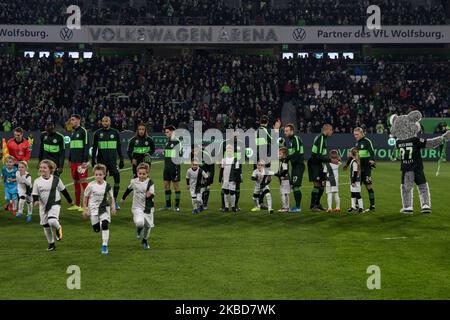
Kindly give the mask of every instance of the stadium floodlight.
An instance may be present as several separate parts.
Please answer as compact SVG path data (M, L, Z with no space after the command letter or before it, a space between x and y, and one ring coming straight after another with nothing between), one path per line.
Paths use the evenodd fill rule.
M324 53L314 53L314 57L317 59L322 59L324 55Z
M282 53L282 59L290 59L294 57L294 54L291 52L284 52L286 53Z
M69 58L78 59L79 59L79 52L69 52L68 54Z
M83 58L86 59L91 59L93 56L93 52L83 52Z
M309 57L309 53L305 52L300 52L297 54L299 58L307 58Z
M344 52L343 55L344 58L349 59L354 59L354 53L350 52Z
M50 56L50 52L48 51L40 51L39 54L39 58L44 58L42 57L48 58Z
M29 56L27 57L32 58L35 56L35 52L33 51L24 51L24 57L25 57Z
M331 52L327 53L327 54L330 59L337 59L339 58L339 54L336 52Z
M62 58L64 56L64 52L60 51L58 52L54 52L54 57L57 58Z

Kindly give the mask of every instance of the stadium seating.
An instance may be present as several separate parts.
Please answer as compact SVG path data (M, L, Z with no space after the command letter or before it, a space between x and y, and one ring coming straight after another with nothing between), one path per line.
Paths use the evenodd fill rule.
M387 0L376 0L372 1L362 0L341 0L338 4L332 0L317 0L275 1L273 7L268 0L244 0L240 1L226 0L149 0L133 1L133 6L130 6L130 1L106 0L94 1L70 0L0 0L0 24L63 24L68 15L65 9L69 4L76 4L80 6L82 13L82 23L100 25L106 24L113 25L360 25L365 24L366 10L369 5L374 4L379 5L382 11L382 23L386 25L437 25L446 23L445 11L439 1L433 0L429 6L413 5L412 1L402 0L395 1Z
M87 59L83 60L44 58L27 58L2 55L0 59L0 70L2 74L0 81L0 124L7 120L14 126L20 125L27 129L42 129L49 117L63 127L70 113L78 113L85 117L86 128L97 128L99 119L104 115L111 115L113 126L121 130L133 130L139 121L149 122L150 130L160 132L165 124L192 127L192 120L202 120L204 128L213 127L221 129L254 127L260 115L267 114L272 119L281 116L284 102L289 101L296 106L298 124L302 132L318 132L324 122L331 122L338 132L349 132L356 126L365 126L369 132L374 132L379 119L386 124L388 116L394 112L405 113L412 109L419 109L425 116L438 117L448 116L448 84L450 80L450 61L440 58L426 57L392 60L366 58L362 60L299 58L291 60L246 55L238 57L229 55L189 56L162 59L158 57L131 60L117 57ZM352 74L355 64L363 71L362 77Z

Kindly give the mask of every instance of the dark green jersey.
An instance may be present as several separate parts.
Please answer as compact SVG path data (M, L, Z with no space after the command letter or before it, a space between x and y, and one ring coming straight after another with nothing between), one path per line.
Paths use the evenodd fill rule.
M128 143L127 154L130 159L135 159L139 162L145 161L144 160L145 155L152 155L155 151L155 145L153 139L148 136L141 137L139 136L135 136L130 139Z
M288 152L287 156L287 160L291 162L292 165L301 164L304 160L304 146L302 141L300 137L296 135L295 135L290 138L286 140L287 152Z
M369 162L370 160L374 160L374 149L371 141L366 137L361 138L356 144L356 147L359 151L359 156L361 161L361 165L362 167L369 166Z
M200 163L199 166L202 169L206 172L214 172L214 162L212 161L212 157L210 153L207 151L203 149L201 153L202 158Z
M396 146L399 151L399 157L401 161L401 170L407 172L405 171L410 171L423 170L423 163L421 155L421 150L426 147L426 142L427 140L423 138L414 137L409 139L403 140L396 140Z
M176 166L177 164L173 162L174 159L182 157L183 153L183 152L180 140L176 138L167 141L164 151L164 165L170 167ZM180 159L178 159L178 162L180 162Z
M93 141L92 158L95 162L105 164L117 164L117 156L123 162L123 157L121 148L121 144L120 135L118 131L112 128L107 129L103 128L97 130L94 134Z
M327 163L331 161L330 160L328 156L327 146L327 142L326 144L327 137L323 134L319 134L321 135L316 136L314 140L311 152L311 159L313 162L317 162L319 163L323 162Z
M57 132L49 133L44 131L41 135L39 155L39 161L45 159L52 160L56 164L58 168L63 168L65 155L65 146L64 139L63 135Z
M73 129L70 137L71 139L70 144L69 161L76 163L81 163L88 162L89 154L88 134L86 129L81 126L77 126L79 127Z

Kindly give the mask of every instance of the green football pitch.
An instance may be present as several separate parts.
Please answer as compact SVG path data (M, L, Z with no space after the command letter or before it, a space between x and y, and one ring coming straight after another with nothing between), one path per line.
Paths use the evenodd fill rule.
M427 215L419 214L418 195L415 189L415 214L410 216L400 214L399 163L379 163L373 173L377 209L375 213L357 215L345 213L337 214L313 213L308 210L311 186L304 175L302 214L286 213L251 212L253 183L250 179L251 167L246 165L244 172L244 182L241 187L240 213L220 213L220 185L216 179L207 212L194 216L191 212L190 198L183 179L181 213L160 211L164 204L162 181L162 162L155 162L152 167L152 177L156 184L156 199L155 226L150 235L151 250L144 251L136 237L130 210L131 196L112 221L108 256L100 255L101 235L93 232L89 220L82 219L81 213L67 212L65 203L60 216L65 236L54 252L46 252L47 244L34 207L34 221L29 224L0 209L0 299L415 299L450 299L450 194L447 189L450 178L450 163L442 163L440 176L435 177L436 163L425 163L426 173L430 185L433 214ZM69 290L66 285L69 265L78 265L81 271L81 290ZM380 268L381 289L369 290L366 283L370 275L366 270L374 264ZM348 174L342 171L340 193L344 211L349 205ZM279 209L280 201L278 180L271 183L275 209ZM121 197L131 176L131 171L128 166L122 173ZM73 197L73 188L67 167L62 177ZM32 175L36 177L36 161L31 161ZM369 199L364 189L362 193L366 205ZM0 193L3 197L3 184Z

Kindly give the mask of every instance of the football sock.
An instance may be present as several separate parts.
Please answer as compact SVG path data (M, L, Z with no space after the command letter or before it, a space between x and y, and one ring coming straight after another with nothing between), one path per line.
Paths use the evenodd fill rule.
M104 245L108 245L109 237L109 229L105 230L102 230L102 244Z
M371 206L375 206L375 198L374 191L373 189L369 189L368 191L369 195L370 206L373 207Z
M296 203L296 207L299 208L301 207L302 194L300 188L301 187L294 187L294 198Z
M166 190L165 193L166 207L171 207L171 190Z
M44 233L49 244L54 243L54 240L52 228L50 226L48 227L44 227Z
M81 192L81 184L79 183L74 183L75 195L75 204L76 206L80 206Z
M335 197L335 204L336 208L340 208L340 197L338 192L336 192L334 193Z

